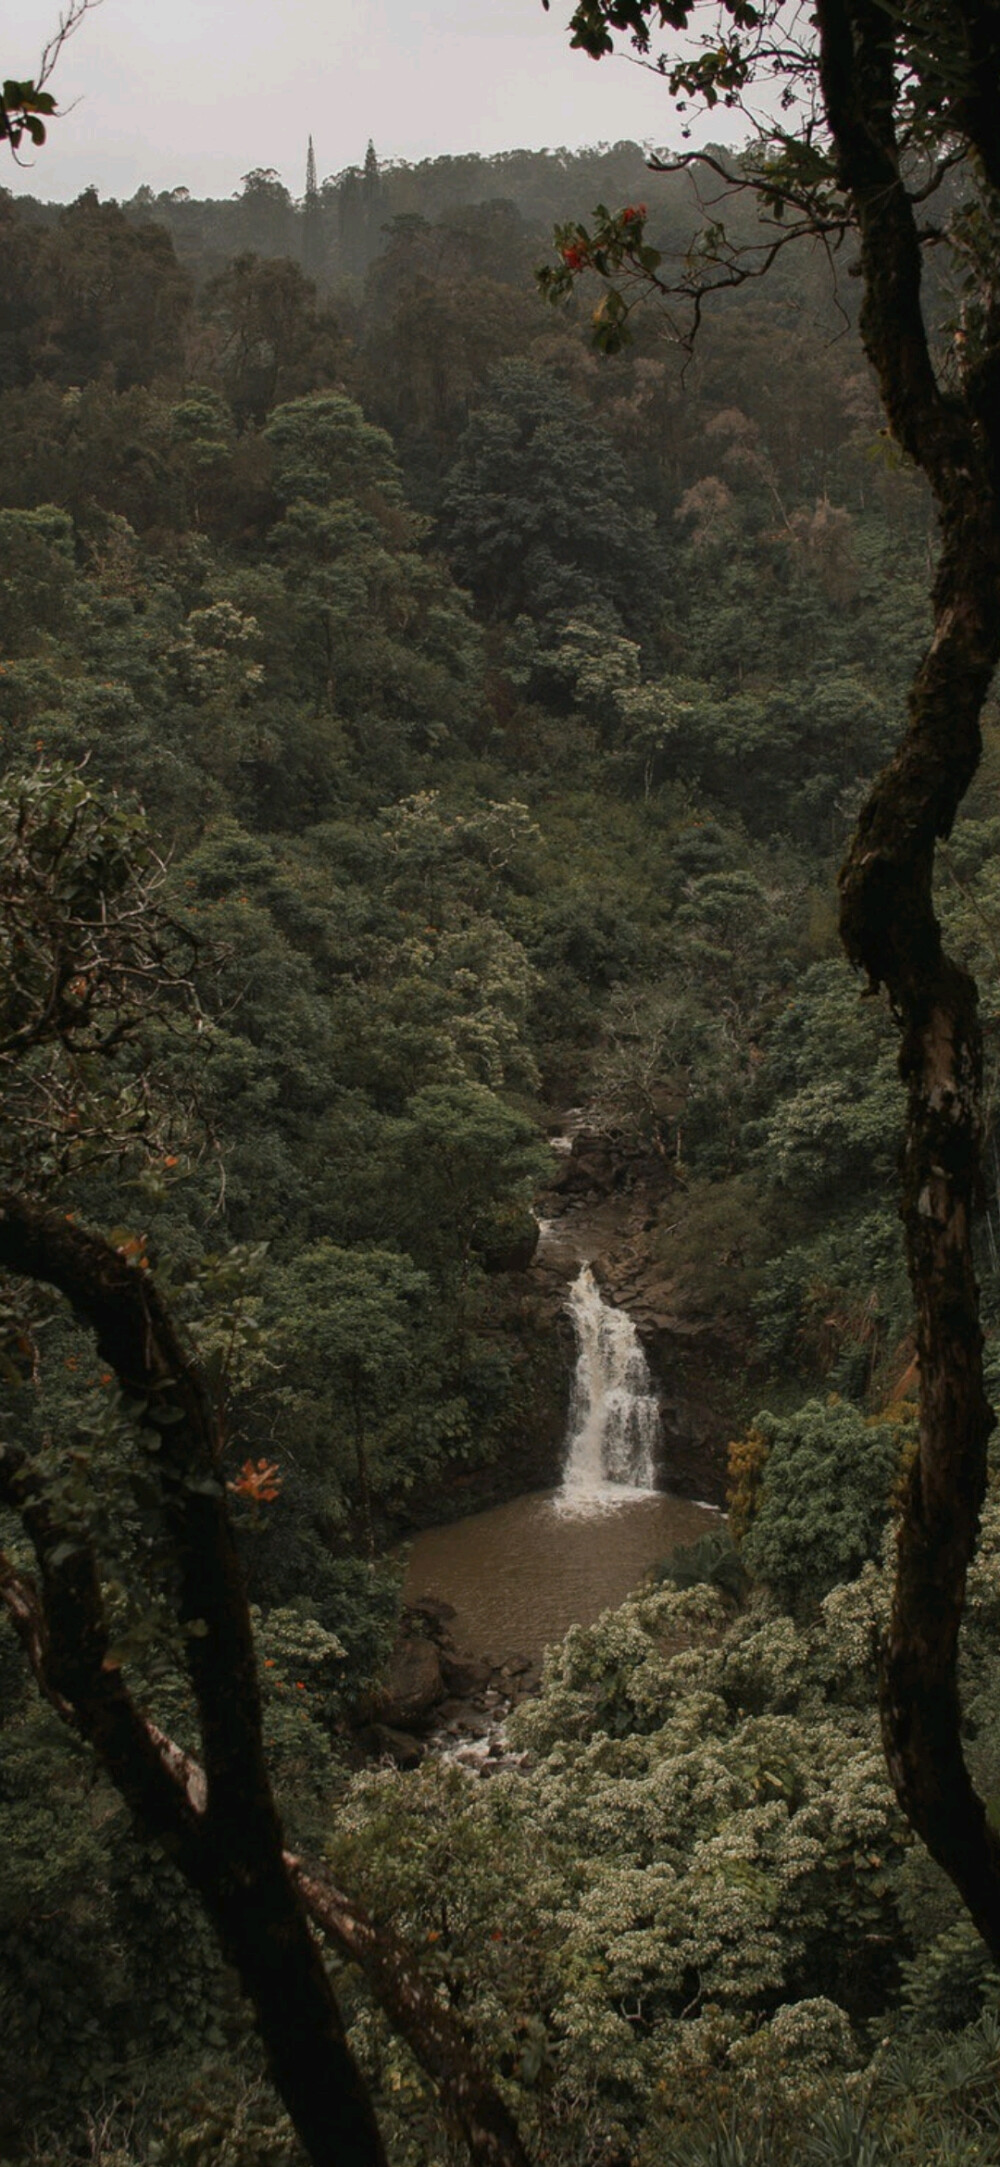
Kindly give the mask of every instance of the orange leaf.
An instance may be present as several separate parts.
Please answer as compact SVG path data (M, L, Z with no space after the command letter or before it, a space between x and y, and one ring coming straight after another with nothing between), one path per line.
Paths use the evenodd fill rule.
M226 1485L233 1494L250 1499L254 1503L272 1502L279 1496L282 1485L282 1481L277 1464L261 1458L255 1466L251 1458L245 1461L236 1478Z

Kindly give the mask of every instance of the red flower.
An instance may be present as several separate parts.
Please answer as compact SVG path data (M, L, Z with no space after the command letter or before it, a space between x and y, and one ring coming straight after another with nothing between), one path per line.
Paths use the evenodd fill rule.
M574 271L582 270L586 265L588 260L587 249L580 244L572 244L565 247L561 250L562 258L567 267Z
M236 1495L249 1499L256 1504L274 1501L280 1493L282 1482L277 1463L272 1463L261 1457L255 1466L251 1460L245 1460L237 1478L227 1484L228 1489Z
M627 206L621 215L623 223L639 222L645 219L647 212L647 207L644 203L638 206Z

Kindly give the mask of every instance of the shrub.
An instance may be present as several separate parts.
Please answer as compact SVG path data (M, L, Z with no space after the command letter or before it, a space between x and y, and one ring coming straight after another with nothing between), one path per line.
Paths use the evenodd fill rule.
M899 1441L891 1426L868 1420L851 1404L813 1402L783 1420L762 1414L755 1425L768 1444L757 1513L743 1543L743 1558L754 1577L767 1583L780 1601L791 1610L818 1601L839 1583L854 1578L865 1562L878 1554L899 1453Z

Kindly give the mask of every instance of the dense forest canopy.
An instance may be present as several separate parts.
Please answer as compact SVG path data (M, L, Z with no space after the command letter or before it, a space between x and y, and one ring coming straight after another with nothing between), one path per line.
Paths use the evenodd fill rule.
M472 218L469 246L482 248L484 231L493 231L490 272L516 284L534 261L525 250L545 248L554 223L572 206L587 206L594 191L618 202L645 188L656 200L670 191L648 175L643 147L628 141L584 151L515 150L495 155L440 156L415 163L381 157L371 141L363 166L348 166L320 181L311 137L302 147L302 195L272 168L258 167L245 174L230 198L198 201L184 185L156 193L143 186L123 207L136 223L154 223L169 230L179 257L203 279L244 252L294 260L322 285L351 291L385 249L387 232L456 225L458 235ZM19 198L27 214L42 228L57 221L60 207L26 196Z
M899 1125L894 1022L858 991L838 948L833 879L873 776L889 757L928 626L934 511L923 477L887 434L856 325L857 289L815 240L716 300L688 354L646 315L612 364L593 354L589 308L546 309L532 279L548 230L642 198L645 242L668 260L704 222L691 173L649 174L634 144L350 170L295 201L264 168L226 205L166 197L52 206L0 196L6 303L0 341L0 756L3 1150L4 1220L4 1601L19 1631L3 1640L0 2149L11 2161L254 2165L303 2157L269 2086L241 1975L287 2100L295 2089L231 1892L205 1867L190 1755L246 1782L240 1870L281 1907L268 1769L291 1846L336 1878L312 1889L344 2028L315 1978L309 2019L340 2083L362 2076L381 2125L341 2155L421 2167L467 2156L561 2162L971 2163L995 2156L996 1971L957 1898L898 1810L879 1750L875 1651L891 1598L885 1547L916 1450L915 1322L892 1186ZM616 1185L642 1190L644 1254L669 1292L672 1377L697 1379L702 1345L720 1376L715 1424L730 1448L730 1537L672 1561L620 1611L571 1634L509 1726L525 1765L480 1785L432 1755L410 1774L367 1759L358 1738L398 1627L400 1537L420 1524L532 1484L565 1412L566 1346L532 1304L533 1217L555 1170L546 1140L574 1107ZM938 874L946 939L983 985L985 1198L975 1234L989 1373L1000 1374L996 713L986 706L983 761ZM1000 1715L996 1499L988 1500L962 1646L966 1749L982 1796L996 1796ZM248 1583L262 1690L262 1741L230 1739L190 1575L236 1567ZM177 1747L180 1819L108 1779L135 1708ZM99 1659L85 1695L58 1635L83 1604ZM939 251L925 291L935 324L954 313L962 265ZM125 1355L108 1335L123 1303L146 1336ZM53 1268L32 1277L30 1242L60 1226ZM753 242L759 211L741 194L732 240ZM414 1965L409 2031L397 1978ZM455 2024L432 2061L439 2010Z

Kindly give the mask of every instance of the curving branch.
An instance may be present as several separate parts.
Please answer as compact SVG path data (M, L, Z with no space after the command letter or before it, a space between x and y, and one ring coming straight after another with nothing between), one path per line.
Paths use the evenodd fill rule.
M370 2100L352 2056L311 1921L364 1971L376 1999L435 2084L447 2117L464 2138L476 2167L530 2167L517 2130L456 2014L438 1999L404 1946L321 1876L285 1851L264 1757L252 1630L220 1472L222 1418L149 1273L102 1239L18 1195L0 1195L0 1266L56 1287L94 1333L99 1351L160 1437L154 1468L177 1569L177 1616L186 1633L187 1665L200 1720L203 1765L175 1745L135 1704L111 1651L96 1557L85 1530L59 1521L29 1460L14 1450L0 1448L0 1502L18 1511L36 1552L38 1584L0 1557L0 1595L43 1693L63 1719L88 1741L141 1826L160 1841L200 1898L253 2006L275 2082L314 2167L386 2167Z
M40 1586L36 1587L5 1562L0 1575L0 1595L44 1694L56 1711L92 1745L135 1816L191 1880L200 1867L197 1833L183 1793L165 1765L111 1655L96 1557L78 1529L60 1523L52 1512L41 1483L22 1453L0 1446L0 1502L19 1513L38 1561Z
M57 1288L94 1332L99 1351L162 1437L153 1461L177 1568L177 1616L182 1628L201 1621L184 1639L204 1751L206 1797L199 1815L109 1658L96 1558L78 1528L59 1528L29 1469L7 1466L7 1500L17 1503L38 1559L47 1634L43 1676L71 1706L76 1723L142 1825L162 1841L201 1900L252 2004L275 2082L313 2167L385 2167L385 2156L368 2093L349 2048L328 1976L284 1861L282 1833L265 1762L251 1625L219 1468L221 1417L152 1280L111 1245L19 1196L0 1196L0 1265Z
M475 2167L531 2167L512 2116L479 2061L473 2042L456 2012L438 1996L403 1943L312 1866L291 1856L287 1863L310 1917L340 1951L360 1967L378 2004L436 2086L446 2116L464 2140Z
M821 80L843 187L858 217L864 284L861 330L894 435L928 476L938 505L943 544L934 593L935 634L911 687L907 733L894 760L877 779L861 815L841 877L841 933L848 954L874 987L885 986L901 1030L900 1069L908 1093L901 1206L916 1319L921 1392L919 1453L911 1472L900 1528L893 1607L882 1659L882 1725L889 1770L903 1810L957 1887L993 1955L1000 1959L1000 1846L964 1762L957 1672L959 1630L986 1482L986 1446L995 1419L985 1397L972 1232L980 1191L982 1048L975 982L945 951L933 901L935 844L947 836L980 760L980 713L1000 652L1000 513L991 425L958 394L944 393L935 375L920 301L920 243L911 200L902 186L893 117L897 18L874 0L818 0Z

